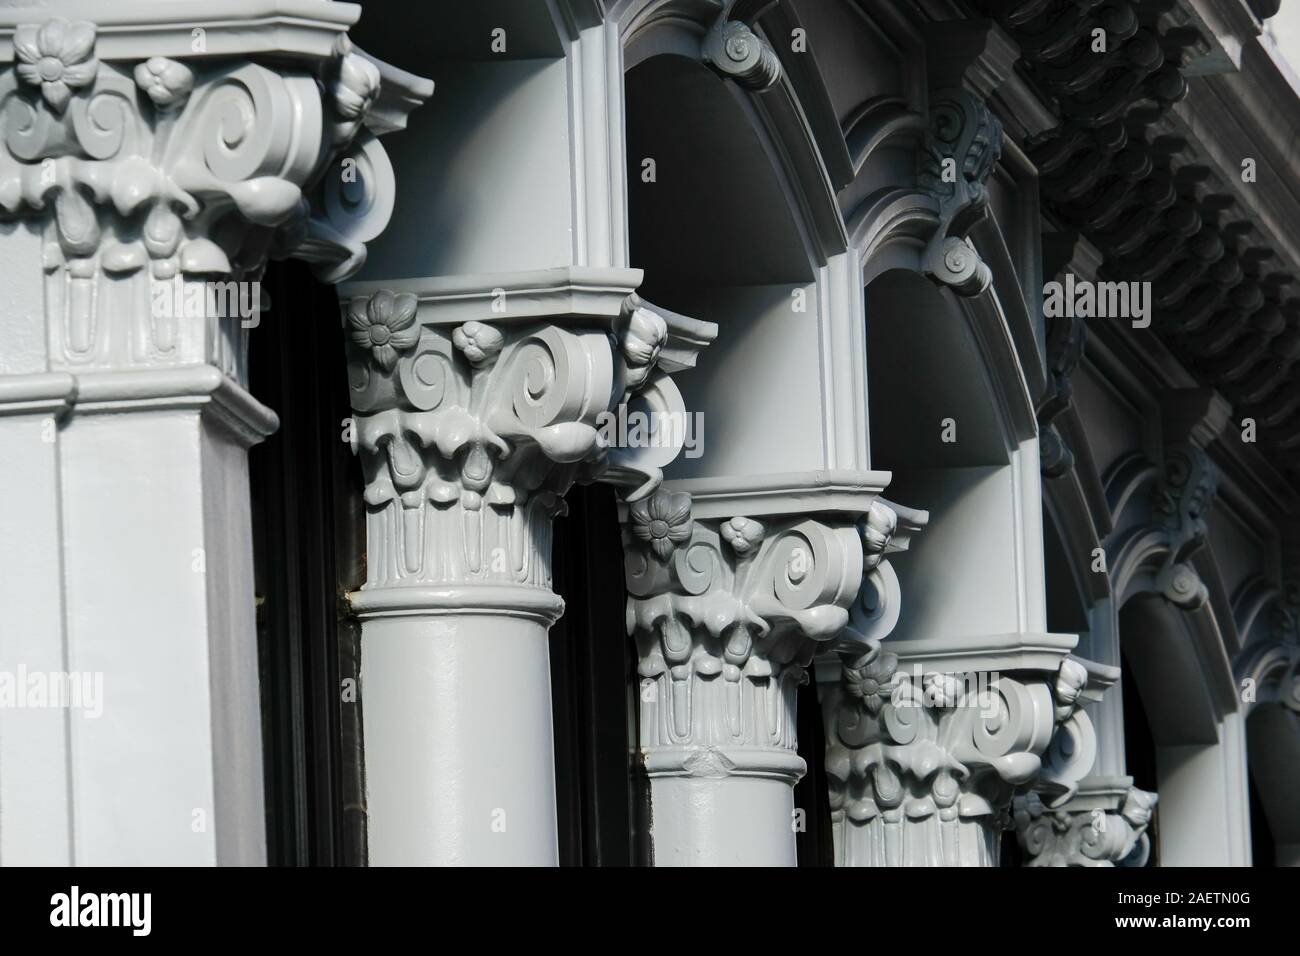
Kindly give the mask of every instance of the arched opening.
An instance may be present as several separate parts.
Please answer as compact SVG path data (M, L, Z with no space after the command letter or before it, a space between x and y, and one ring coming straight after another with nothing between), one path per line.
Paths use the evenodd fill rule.
M670 480L818 470L827 466L822 428L808 425L823 422L821 331L818 324L818 270L805 239L807 235L770 143L743 93L690 56L661 52L633 62L625 75L629 246L631 263L645 272L640 295L659 306L720 325L718 337L700 356L693 371L677 380L686 405L695 415L697 444L664 471ZM806 825L795 832L798 865L828 865L832 857L823 739L816 685L811 681L799 690L797 704L799 754L809 767L793 794ZM675 37L689 49L689 38Z
M990 370L967 314L954 297L915 272L899 269L882 273L866 286L868 383L872 464L894 474L888 493L894 501L927 509L931 517L922 538L912 549L891 558L906 597L891 642L1011 634L1043 629L1041 598L1032 596L1025 572L1039 565L1037 534L1039 504L1036 487L1026 469L1037 470L1037 448L1031 446L1032 460L1009 432Z
M1166 866L1249 864L1248 803L1245 736L1240 714L1225 708L1213 690L1221 678L1198 649L1197 628L1205 623L1196 616L1212 613L1206 608L1185 611L1156 593L1144 591L1132 596L1120 609L1119 620L1124 682L1122 686L1127 770L1139 788L1158 792L1159 799L1152 825L1153 857Z
M659 306L720 324L719 337L701 355L694 371L679 382L688 409L707 409L701 455L680 458L667 473L674 478L771 473L824 467L822 431L807 424L820 420L820 362L815 277L799 223L764 140L736 90L694 59L662 53L635 64L626 75L630 260L645 272L642 295Z
M1246 722L1251 791L1251 841L1255 854L1254 865L1300 866L1300 775L1300 715L1282 704L1261 703L1252 710Z

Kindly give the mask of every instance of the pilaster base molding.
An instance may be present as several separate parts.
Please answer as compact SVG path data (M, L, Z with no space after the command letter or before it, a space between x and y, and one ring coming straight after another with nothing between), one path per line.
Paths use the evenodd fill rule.
M653 835L656 864L703 862L794 864L793 786L807 769L797 752L796 694L819 647L839 646L866 569L867 523L897 520L878 497L889 476L881 472L795 474L677 482L626 508L623 516L628 592L628 626L640 654L641 751L644 768L652 783ZM764 806L761 819L747 821L748 839L717 822L731 799L738 805Z
M1038 793L1032 792L1015 797L1013 815L1018 842L1027 856L1026 867L1084 867L1145 866L1151 848L1146 830L1158 799L1157 795L1134 787L1130 777L1091 777L1082 781L1073 797L1052 809L1046 806Z
M1018 787L1041 786L1057 800L1066 797L1091 768L1096 752L1095 736L1082 706L1116 678L1118 672L1065 656L1077 639L1063 635L1015 635L967 641L967 648L950 648L936 660L944 641L876 643L857 656L843 655L837 682L823 669L823 702L827 733L827 765L837 866L997 866L1000 831L1009 825L1012 798Z
M684 402L668 374L693 366L696 353L716 335L716 326L656 308L634 294L642 273L632 269L566 268L545 271L354 284L343 288L355 450L361 457L366 484L368 580L351 601L363 624L362 679L371 864L555 864L556 842L547 634L564 605L551 588L551 521L564 510L563 496L575 480L608 480L637 508L653 493L686 439ZM635 411L648 423L639 436L619 429ZM411 677L428 673L433 686Z

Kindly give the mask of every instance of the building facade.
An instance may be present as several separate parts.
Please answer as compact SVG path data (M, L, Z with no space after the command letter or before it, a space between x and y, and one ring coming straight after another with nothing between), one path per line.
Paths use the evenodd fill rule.
M1140 866L1300 864L1300 83L1266 29L1278 0L494 0L348 4L322 0L21 0L0 11L0 573L0 864Z

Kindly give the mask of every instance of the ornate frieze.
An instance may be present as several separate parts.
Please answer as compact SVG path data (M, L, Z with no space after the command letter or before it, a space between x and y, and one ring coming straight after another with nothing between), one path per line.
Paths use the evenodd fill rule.
M557 270L532 276L539 281L515 308L513 277L486 277L482 298L467 307L465 292L373 290L351 297L345 309L354 420L351 437L363 463L368 524L368 588L474 583L549 588L551 518L564 507L562 497L576 478L608 480L624 486L632 501L650 494L661 480L660 467L675 457L682 443L658 442L652 426L649 447L610 447L604 418L621 406L643 408L646 413L682 415L685 408L665 369L691 365L695 350L717 333L714 326L653 309L632 293L640 272L624 270ZM557 298L553 315L546 312L548 295Z
M980 98L960 87L932 92L930 123L919 165L919 186L939 202L939 224L924 253L922 268L928 275L966 295L977 295L989 287L992 273L966 238L972 227L986 214L988 203L986 183L1002 152L1002 125Z
M709 498L665 488L627 508L624 523L629 628L639 652L641 750L648 775L655 777L778 776L793 784L806 769L797 752L795 696L818 650L840 646L864 577L897 519L891 508L875 498L880 490L862 479L875 479L874 473L856 473L843 491L818 485L819 474L736 480L739 491Z
M1149 839L1146 831L1158 799L1157 795L1132 786L1131 778L1099 778L1085 779L1069 801L1053 808L1046 805L1037 792L1017 796L1014 801L1013 816L1017 839L1026 856L1025 865L1033 867L1111 867L1115 866L1140 867L1145 865L1150 853Z
M103 56L95 23L54 17L13 29L13 67L0 74L0 214L34 221L43 234L49 352L54 368L143 368L208 363L237 378L242 368L246 329L255 326L262 304L257 282L268 258L300 256L313 260L327 282L345 277L364 261L362 239L381 230L391 206L391 171L368 126L377 116L395 117L391 102L380 110L381 72L407 90L387 94L406 99L401 115L429 94L431 84L383 67L352 48L338 24L331 53L289 55L265 64L242 55L211 56L205 30L197 29L188 56L167 43L142 40L129 60L115 41ZM213 45L225 48L226 34L214 27ZM169 55L147 55L151 47L167 47Z

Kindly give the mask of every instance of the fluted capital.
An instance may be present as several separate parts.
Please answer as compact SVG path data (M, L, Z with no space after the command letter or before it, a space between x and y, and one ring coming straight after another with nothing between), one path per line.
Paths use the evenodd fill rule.
M1096 777L1084 780L1070 801L1052 808L1045 805L1038 793L1031 792L1014 798L1013 819L1018 841L1027 856L1026 866L1083 867L1144 866L1149 855L1150 847L1146 830L1158 799L1157 795L1134 787L1129 777L1111 778Z
M0 11L0 67L0 215L35 221L44 239L49 360L51 367L139 368L209 363L238 379L242 366L243 330L255 326L261 305L257 281L268 258L301 257L312 261L326 281L342 279L365 261L364 242L384 228L392 203L392 173L374 135L400 125L398 118L430 94L432 84L377 63L351 47L345 31L358 12L348 5L300 0L110 5L69 1Z
M351 437L364 465L370 541L367 589L471 584L549 588L550 518L563 508L562 497L576 478L603 479L621 486L633 502L651 493L684 443L685 407L667 372L694 364L694 353L716 334L716 326L657 309L633 294L641 272L621 269L560 269L539 272L345 286L344 318L355 421ZM630 443L618 425L635 412L645 416L647 431Z
M889 475L870 471L776 475L742 479L705 479L675 483L625 509L624 526L628 593L628 627L640 654L642 749L650 776L779 776L793 782L805 771L795 737L795 693L818 649L839 646L866 572L874 566L897 519L877 497Z

